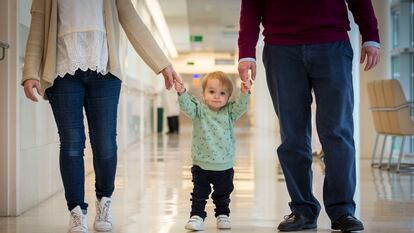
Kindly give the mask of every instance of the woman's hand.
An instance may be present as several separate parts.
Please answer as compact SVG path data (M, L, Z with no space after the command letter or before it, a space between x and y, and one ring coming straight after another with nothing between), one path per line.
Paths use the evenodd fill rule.
M167 90L170 90L176 81L177 81L180 83L182 83L181 77L176 73L171 64L170 65L163 69L161 72L164 78L165 82L165 86Z
M23 83L24 89L25 94L27 98L35 102L38 102L38 100L36 96L34 95L33 88L35 88L40 96L43 96L43 94L41 90L41 86L39 80L32 79L28 79Z

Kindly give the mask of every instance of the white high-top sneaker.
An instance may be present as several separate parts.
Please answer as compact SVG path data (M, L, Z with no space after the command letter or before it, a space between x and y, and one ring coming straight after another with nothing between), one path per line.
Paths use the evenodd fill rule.
M68 233L87 233L88 231L87 222L87 218L86 214L83 214L82 209L79 207L81 206L76 206L75 208L70 211L70 215L69 228Z
M204 222L202 218L196 215L192 216L191 217L185 226L185 229L195 231L199 231L204 230Z
M220 215L218 216L217 217L217 222L216 220L217 228L220 229L231 229L231 223L229 217L230 216L224 215Z
M112 204L111 198L103 197L102 197L100 201L96 199L95 205L96 203L96 215L94 223L94 229L99 232L104 232L111 231L112 229L112 207L111 202Z

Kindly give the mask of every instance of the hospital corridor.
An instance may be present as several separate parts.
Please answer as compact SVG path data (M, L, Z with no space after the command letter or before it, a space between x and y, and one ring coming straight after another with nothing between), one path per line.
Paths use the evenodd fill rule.
M250 0L0 0L0 233L112 232L117 233L178 233L199 232L212 233L339 232L347 227L338 224L342 217L351 217L363 223L363 233L414 233L414 0L375 0L339 1L345 10L342 15L334 13L337 8L321 7L305 1ZM309 24L321 22L324 26L316 30L315 44L302 43L303 36L295 37L290 29L306 12L332 9L322 21L304 20ZM350 204L351 212L336 219L330 219L338 214L329 202L350 194L355 204ZM341 34L334 30L335 38L348 38L333 42L326 31L335 17L344 17L347 29ZM275 23L278 15L269 13L271 7L288 7L302 5L298 11ZM319 86L314 74L324 77L330 72L341 78L332 89ZM82 62L91 63L85 68L59 63L63 57L78 59L79 55L92 55ZM299 212L318 203L320 207L319 216L313 218ZM375 12L374 18L362 23L369 12L356 7L363 2ZM359 59L373 49L378 52L377 60L369 58L361 63ZM95 26L92 37L81 37L85 31L82 26ZM205 190L210 191L203 217L203 201L199 197ZM333 46L335 56L325 57L322 51L329 45ZM305 75L309 80L299 83L291 73ZM99 232L98 218L110 227ZM366 30L367 25L376 21L379 30ZM84 197L84 201L72 209L72 201ZM287 37L275 35L275 31L286 29ZM306 34L311 32L301 24L298 30ZM219 184L230 192L220 195ZM231 177L234 190L223 179ZM101 192L111 185L108 198ZM329 69L323 70L317 67L333 63ZM224 204L224 222L219 223L222 209ZM207 177L209 184L203 186L198 184ZM292 200L306 200L306 204L297 204ZM338 70L339 61L348 69ZM345 95L346 101L334 102ZM327 35L327 43L318 43ZM76 111L69 107L72 103L77 106ZM380 38L368 36L377 32ZM303 56L303 60L296 60L295 56ZM47 76L52 69L54 78ZM64 18L73 20L65 24ZM304 96L303 102L295 100ZM102 63L91 66L97 60Z

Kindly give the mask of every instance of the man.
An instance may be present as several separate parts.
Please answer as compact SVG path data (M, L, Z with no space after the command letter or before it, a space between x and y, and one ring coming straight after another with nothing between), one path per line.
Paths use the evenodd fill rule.
M326 211L332 222L332 229L344 231L363 231L363 223L354 217L355 205L353 198L356 184L355 153L353 134L353 105L352 64L353 52L346 32L350 30L346 2L359 27L362 38L361 64L366 60L364 71L372 69L379 61L379 39L377 23L371 0L317 0L313 1L297 0L286 1L278 0L242 0L241 8L239 41L239 73L242 80L247 81L251 71L251 79L255 79L256 70L255 59L255 50L261 22L264 28L264 43L263 60L266 72L267 82L275 110L279 118L281 135L281 144L278 149L278 155L285 177L288 191L291 198L290 207L292 212L278 226L279 231L294 231L315 228L321 205L312 193L311 148L311 90L314 90L317 107L317 128L325 156L326 170L323 192L323 199Z

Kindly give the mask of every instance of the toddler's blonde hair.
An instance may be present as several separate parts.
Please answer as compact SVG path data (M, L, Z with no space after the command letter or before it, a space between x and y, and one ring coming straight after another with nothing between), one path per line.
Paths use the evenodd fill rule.
M220 81L222 85L223 85L228 89L229 93L229 98L232 94L233 90L233 83L231 79L228 75L221 71L215 71L209 73L205 76L203 77L202 82L202 92L204 93L206 87L209 80L216 79Z

